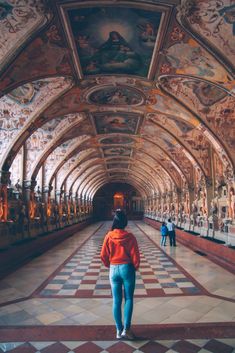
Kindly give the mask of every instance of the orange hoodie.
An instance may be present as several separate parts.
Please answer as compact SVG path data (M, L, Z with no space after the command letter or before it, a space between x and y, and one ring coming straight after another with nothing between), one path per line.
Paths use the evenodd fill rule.
M140 263L140 256L138 246L136 239L133 234L121 229L115 229L107 233L104 240L100 255L102 261L106 267L110 267L110 265L132 263L137 271Z

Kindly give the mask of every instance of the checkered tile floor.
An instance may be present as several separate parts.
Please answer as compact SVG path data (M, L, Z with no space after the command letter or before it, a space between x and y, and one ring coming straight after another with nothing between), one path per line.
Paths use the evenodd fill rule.
M55 342L51 341L45 342L22 342L0 343L0 352L23 353L156 353L231 353L235 353L235 339L188 339L186 340L172 340L132 341L134 342L126 341L71 341Z
M85 298L110 297L111 295L108 274L108 269L101 264L100 257L100 252L104 236L109 229L110 223L106 223L81 247L53 274L43 284L33 295L43 297L76 297ZM135 235L139 244L141 255L141 265L138 273L137 271L135 297L152 297L170 295L198 295L205 294L205 290L187 273L180 267L142 232L133 222L130 222L131 230Z

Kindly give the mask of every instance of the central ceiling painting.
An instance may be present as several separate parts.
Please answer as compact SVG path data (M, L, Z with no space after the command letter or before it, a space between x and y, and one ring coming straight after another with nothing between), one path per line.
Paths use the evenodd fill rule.
M134 75L144 77L148 77L154 50L158 45L159 41L158 34L160 26L164 16L162 10L157 11L147 7L145 9L135 8L134 5L116 6L98 6L84 8L86 7L67 8L63 15L67 25L68 37L70 37L70 43L73 48L74 58L79 69L81 78L84 75L111 74Z

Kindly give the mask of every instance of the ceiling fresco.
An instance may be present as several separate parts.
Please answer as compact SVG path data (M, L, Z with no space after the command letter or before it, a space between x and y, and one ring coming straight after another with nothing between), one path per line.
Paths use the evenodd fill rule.
M91 136L84 135L78 136L74 135L77 137L66 136L66 135L61 138L50 145L42 155L37 156L36 161L27 164L32 166L28 172L32 174L27 174L34 180L41 166L45 164L45 180L50 181L53 174L54 176L55 171L59 172L59 167L61 168L66 161L72 156L76 154L83 141L87 140Z
M235 6L234 2L230 0L223 0L215 1L211 0L207 1L199 0L192 1L188 0L183 0L179 8L179 17L185 27L190 28L193 33L195 33L200 40L206 43L212 50L214 49L220 56L224 63L226 61L229 66L234 68L235 40L234 42L235 30L235 15L234 17Z
M58 189L85 197L93 194L106 183L121 181L136 186L142 195L163 194L170 191L199 190L201 185L211 184L219 186L234 179L235 151L235 81L234 74L235 52L235 3L230 0L207 1L191 0L142 1L138 0L105 1L91 0L78 1L72 0L23 1L3 0L0 5L0 170L11 172L11 183L36 181L39 187L54 186L54 191Z
M65 143L63 143L51 152L44 162L43 164L45 167L45 184L47 185L52 183L52 179L56 177L54 176L59 173L60 170L68 159L71 158L71 155L75 155L75 159L77 151L78 153L80 142L86 138L87 137L81 137L79 142L79 138L75 138L70 140ZM88 149L85 151L80 152L79 157L81 160L86 156L90 154L93 149ZM36 175L38 172L38 168L35 168L33 178L35 179Z
M126 113L121 112L117 113L113 112L106 112L102 113L99 113L93 114L94 122L95 120L96 129L98 134L109 134L116 133L114 134L121 133L132 134L136 134L140 123L143 118L143 116L139 114L133 113Z
M51 76L59 76L61 75L72 76L72 68L68 54L68 50L56 24L51 24L50 27L45 29L41 34L28 44L24 50L22 50L13 63L8 66L1 75L0 89L2 94L8 92L12 89L28 82L36 80L38 78L43 78Z
M57 179L57 187L59 188L63 185L65 184L65 180L67 176L67 175L71 176L70 181L71 185L76 181L79 176L83 175L86 170L93 165L94 165L94 162L100 162L100 160L98 160L97 155L95 159L93 154L92 157L90 153L89 159L84 160L83 158L82 166L79 166L77 160L73 162L72 163L72 158L68 161L60 168L59 173L57 173L58 178ZM72 180L71 171L73 169L76 168L74 171L74 176L75 176ZM70 187L67 181L66 186L66 187Z
M163 77L161 81L163 88L172 94L194 112L204 122L206 126L210 127L216 136L222 137L221 140L232 154L234 159L234 149L231 147L234 145L235 137L235 121L234 117L235 107L235 97L231 95L227 92L211 83L183 77L179 78L174 76L175 77Z
M57 189L59 190L64 186L68 190L72 189L74 184L79 178L80 181L80 175L82 175L86 169L88 165L94 162L94 161L98 162L99 160L100 162L99 157L94 149L89 149L91 150L81 152L68 160L67 162L61 162L59 166L56 168L51 176L51 180L55 180L54 179L53 175L56 175L56 179Z
M126 145L133 144L134 142L134 140L132 138L124 136L116 135L115 133L115 136L103 138L99 140L100 143L106 145L114 144L117 145L121 145L125 144Z
M29 173L27 173L27 180L31 177L29 172L37 166L38 162L52 145L56 144L56 141L62 136L66 136L66 131L72 127L70 126L75 126L82 121L83 117L76 114L72 114L63 118L58 118L51 120L38 129L28 138L26 142L27 150L26 169Z
M88 99L91 104L106 105L113 106L120 105L124 105L124 106L128 105L132 106L144 104L145 98L142 93L137 91L137 90L127 87L123 86L105 86L101 88L94 91L89 94Z
M161 51L161 57L159 63L159 69L158 74L171 74L188 75L213 81L222 84L226 84L232 80L232 77L220 63L197 41L186 31L180 27L177 21L173 21L169 28L168 27L167 39L164 43L164 47Z
M57 96L71 85L71 81L62 77L56 77L35 81L30 84L21 86L12 91L11 94L3 96L0 100L1 111L0 114L0 154L4 157L5 152L9 149L13 142L25 131L25 136L30 136L30 132L24 129L29 125L31 121L35 119L41 110L57 97ZM13 147L13 151L18 150L18 146Z
M1 50L0 53L0 63L1 67L6 64L8 59L10 55L15 53L20 47L37 28L37 30L41 27L47 22L50 17L50 13L46 13L44 6L44 1L38 0L36 6L34 1L22 0L20 2L12 0L7 1L1 1L0 8L0 34L1 32L0 45Z
M145 77L149 76L151 60L154 50L157 46L157 42L160 25L163 20L164 14L160 9L157 11L151 11L151 9L140 9L131 2L122 5L103 6L83 7L70 8L64 6L65 20L68 30L68 35L71 39L71 43L75 54L76 66L80 68L79 76L90 75L116 74L125 75L133 75Z
M111 157L116 156L121 157L125 156L126 157L130 157L132 152L133 151L129 148L119 147L104 147L102 148L104 156L105 157Z
M142 136L154 142L164 150L168 152L179 165L183 165L191 173L190 169L194 166L201 168L203 173L208 176L211 172L209 162L208 164L209 156L209 150L210 144L207 139L198 128L194 128L190 125L179 120L171 119L163 115L157 115L156 117L151 115L146 123L142 132ZM158 135L156 136L153 129L153 123L157 124L159 131ZM173 128L175 131L174 137L169 133Z

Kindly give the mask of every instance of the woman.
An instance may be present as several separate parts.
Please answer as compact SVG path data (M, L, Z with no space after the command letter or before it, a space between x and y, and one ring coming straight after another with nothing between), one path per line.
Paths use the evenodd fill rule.
M161 226L161 237L162 235L161 240L161 246L164 245L162 246L166 246L166 238L168 234L168 229L164 221Z
M112 230L107 233L104 240L101 252L101 259L105 266L109 268L109 277L112 291L113 301L113 314L116 326L116 338L119 339L123 338L133 340L134 336L130 329L131 327L131 321L133 309L133 300L135 285L136 270L139 268L140 260L140 256L137 241L133 234L124 230L127 224L127 218L125 214L122 210L118 209L113 220ZM124 308L124 324L123 326L121 309L122 301L122 286L124 290L125 303Z

